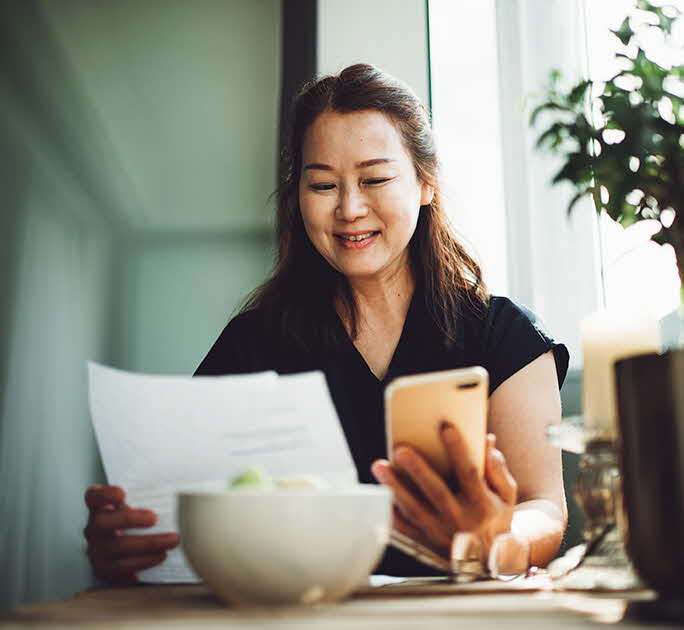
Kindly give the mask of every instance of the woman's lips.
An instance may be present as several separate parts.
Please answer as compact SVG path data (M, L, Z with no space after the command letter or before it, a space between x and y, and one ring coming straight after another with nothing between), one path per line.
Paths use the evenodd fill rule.
M341 238L336 236L336 240L339 245L346 249L356 250L368 248L377 238L380 234L380 232L376 232L371 236L359 241L352 241Z

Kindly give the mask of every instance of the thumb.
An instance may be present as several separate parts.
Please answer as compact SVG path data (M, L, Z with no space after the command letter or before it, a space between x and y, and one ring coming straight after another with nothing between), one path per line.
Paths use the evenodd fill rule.
M497 536L494 540L490 548L488 559L488 568L493 578L511 577L525 573L529 567L530 551L530 543L525 539L510 533L505 533Z
M517 501L518 488L515 480L508 468L503 453L494 447L494 443L493 439L488 439L485 466L485 475L487 482L491 489L499 495L503 501L509 505L514 505Z

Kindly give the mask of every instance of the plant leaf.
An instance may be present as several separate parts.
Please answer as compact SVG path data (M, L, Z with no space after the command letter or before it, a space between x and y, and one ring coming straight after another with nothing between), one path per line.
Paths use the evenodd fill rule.
M634 33L630 26L628 17L626 17L618 29L611 31L614 34L619 38L622 44L626 46L629 42Z
M572 105L576 105L581 104L583 100L587 91L594 83L590 80L583 80L573 88L570 92L568 96L568 102Z
M552 138L551 144L552 148L558 147L562 141L562 132L567 129L567 124L562 122L556 122L539 136L536 143L536 146L541 147L548 139Z
M573 110L566 106L560 104L554 101L549 101L536 107L532 112L530 116L529 125L533 127L539 114L543 111L561 111L572 112Z

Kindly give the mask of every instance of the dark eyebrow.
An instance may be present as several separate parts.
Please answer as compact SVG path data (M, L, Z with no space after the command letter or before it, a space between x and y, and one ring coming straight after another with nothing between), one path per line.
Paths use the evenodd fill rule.
M389 158L375 158L377 159L372 159L360 162L356 164L356 168L363 168L372 166L378 164L383 164L397 161Z
M319 163L312 163L307 165L306 165L303 170L320 170L331 171L334 169L330 166L325 164Z
M377 164L381 164L394 162L397 161L389 158L376 158L372 159L363 161L356 164L356 168L364 168L372 166ZM326 164L318 163L312 163L305 166L303 170L319 170L330 171L334 170L332 167Z

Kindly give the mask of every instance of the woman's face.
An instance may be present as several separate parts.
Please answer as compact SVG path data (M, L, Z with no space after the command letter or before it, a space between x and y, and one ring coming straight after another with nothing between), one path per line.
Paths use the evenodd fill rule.
M408 266L408 244L415 230L420 208L432 201L433 189L418 179L413 163L402 142L400 134L389 119L377 111L370 110L344 114L325 112L316 119L304 135L302 172L299 183L299 200L304 225L309 238L317 250L331 266L351 279L386 276Z

